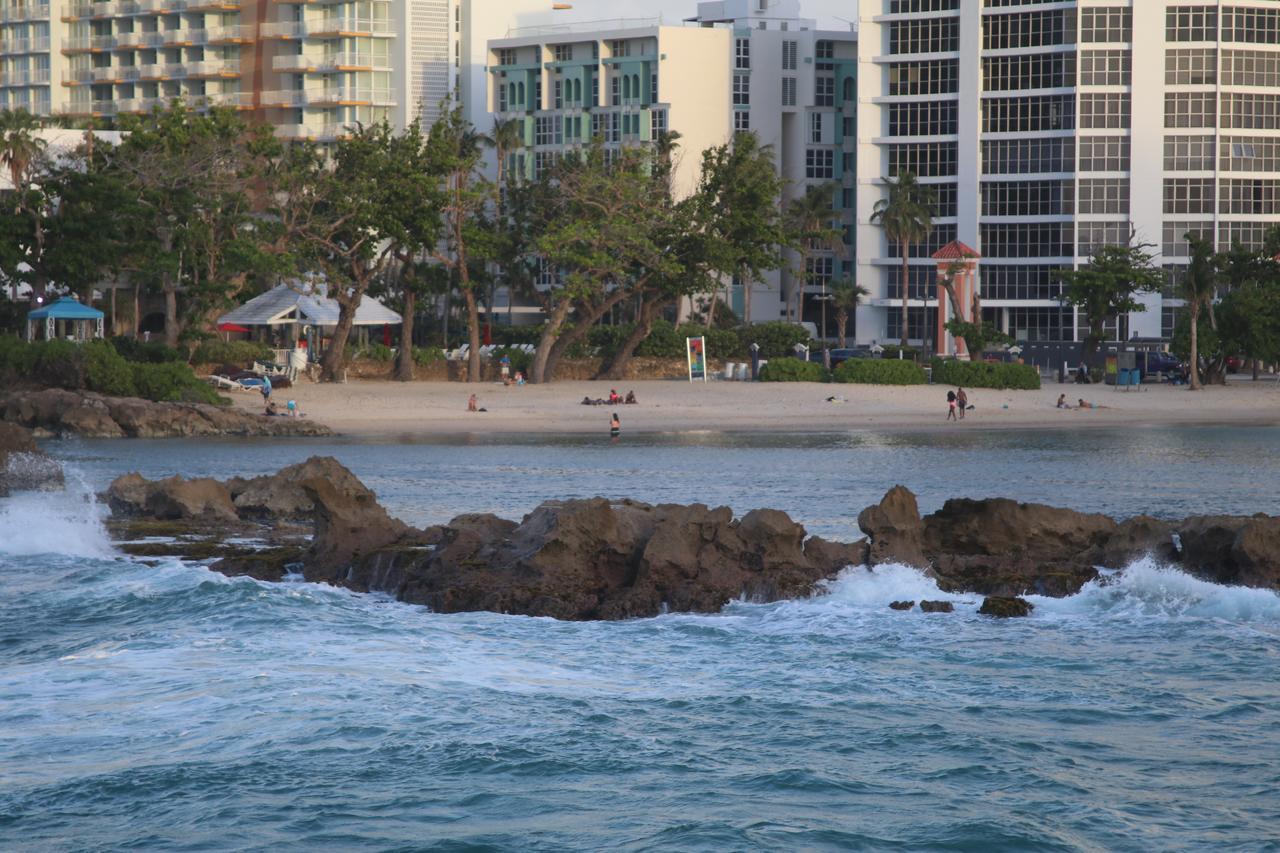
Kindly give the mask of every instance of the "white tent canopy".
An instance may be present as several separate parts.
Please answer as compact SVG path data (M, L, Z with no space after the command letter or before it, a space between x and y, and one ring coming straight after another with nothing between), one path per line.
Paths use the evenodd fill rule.
M219 318L219 325L230 324L245 326L275 326L296 325L326 327L336 326L339 316L339 304L326 296L305 293L286 284L281 284ZM369 296L364 296L357 309L354 322L356 326L376 326L401 323L402 316Z

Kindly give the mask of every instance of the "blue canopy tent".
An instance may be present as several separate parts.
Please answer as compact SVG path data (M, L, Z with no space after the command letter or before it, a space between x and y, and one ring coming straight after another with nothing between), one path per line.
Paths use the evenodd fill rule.
M28 341L36 340L37 328L42 329L44 340L51 340L61 336L77 341L85 341L104 337L104 313L81 303L72 296L64 296L48 305L29 312L27 319L26 337Z

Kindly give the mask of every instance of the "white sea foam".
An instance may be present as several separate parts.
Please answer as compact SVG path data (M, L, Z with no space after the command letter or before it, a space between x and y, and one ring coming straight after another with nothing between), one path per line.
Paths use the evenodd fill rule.
M826 601L854 607L885 607L893 601L943 600L958 603L975 599L973 595L961 595L944 592L938 588L936 581L919 570L908 566L897 564L881 564L870 570L864 567L855 567L847 569L826 585Z
M113 555L109 538L103 525L104 508L98 504L91 489L73 470L67 470L65 490L44 492L18 492L0 500L0 554L15 556L54 554L78 557L109 557Z

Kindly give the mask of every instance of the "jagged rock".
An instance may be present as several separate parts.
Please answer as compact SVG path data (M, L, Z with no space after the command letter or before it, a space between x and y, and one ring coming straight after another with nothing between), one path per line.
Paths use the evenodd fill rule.
M1280 589L1280 519L1260 515L1251 517L1201 516L1188 518L1176 526L1182 552L1182 562L1188 571L1218 583Z
M201 404L154 402L136 398L110 397L90 392L44 389L11 393L0 399L0 419L52 434L71 434L95 438L137 437L150 438L222 435L260 436L324 436L332 433L323 425L309 419L265 416L229 407Z
M113 514L120 516L137 517L147 514L147 502L155 487L154 483L145 479L138 472L132 472L116 478L108 487L106 494L107 503Z
M1163 563L1170 563L1178 561L1178 554L1173 542L1173 526L1167 522L1144 515L1140 515L1121 522L1098 554L1096 562L1104 566L1122 568L1136 560L1148 555Z
M389 516L377 502L376 497L356 479L357 489L317 477L303 481L301 485L312 503L315 532L312 543L305 556L303 574L307 580L334 583L360 589L370 589L367 579L356 577L351 570L355 564L366 560L372 555L392 550L419 547L425 544L425 534Z
M1007 597L989 596L984 599L978 613L999 618L1028 617L1035 606L1020 597Z
M350 471L331 457L312 457L303 462L285 467L275 474L246 480L236 479L228 482L238 514L243 518L263 521L285 519L296 520L309 517L314 507L312 500L301 484L310 479L327 480L341 492L352 494L363 492L372 494Z
M948 601L943 601L921 600L920 605L921 611L927 613L950 613L954 611L954 606L952 602Z
M923 527L915 495L903 486L899 485L889 490L878 505L866 508L859 514L858 524L869 540L867 559L869 565L897 563L918 568L927 568L930 563L923 550Z
M12 491L57 489L63 487L63 472L60 464L45 454L36 443L31 431L18 425L0 421L0 497L6 496Z
M1280 589L1280 518L1259 517L1250 520L1239 532L1232 546L1231 554L1236 570L1235 582L1247 586Z
M179 475L152 484L145 505L147 514L154 518L162 520L189 520L212 523L233 523L239 520L226 485L210 478L184 479Z
M914 608L916 602L912 601L894 601L889 604L889 607L894 610L901 611L908 611Z

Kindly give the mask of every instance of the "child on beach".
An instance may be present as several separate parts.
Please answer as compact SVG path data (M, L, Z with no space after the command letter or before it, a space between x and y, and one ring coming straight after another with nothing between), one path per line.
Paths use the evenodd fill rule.
M467 406L467 412L475 412L479 411L478 404L478 399L477 395L473 393L469 398Z

